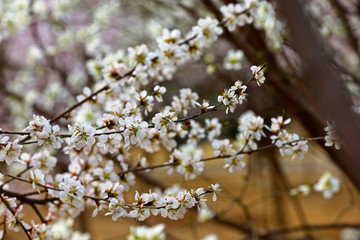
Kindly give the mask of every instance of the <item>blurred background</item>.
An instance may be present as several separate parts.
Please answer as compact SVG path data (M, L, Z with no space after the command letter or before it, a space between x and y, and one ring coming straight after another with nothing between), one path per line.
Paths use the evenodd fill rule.
M0 4L0 82L0 120L2 129L23 130L34 113L50 119L76 102L76 96L82 94L85 86L95 89L101 85L101 62L110 55L114 58L124 58L127 48L145 43L151 50L156 48L156 38L161 35L163 28L178 29L185 35L201 17L212 16L222 22L220 6L243 1L187 0L172 1L108 0L104 1L38 0L3 0ZM168 176L165 168L138 173L135 188L140 192L159 191L177 184L183 188L202 187L218 182L223 189L216 202L207 202L214 215L209 221L198 220L199 214L195 208L180 221L172 221L153 216L143 222L127 219L112 222L110 217L101 215L92 219L90 208L73 223L78 231L91 233L93 239L107 240L114 239L126 239L130 226L143 225L152 226L162 222L166 224L167 239L201 239L212 232L222 239L359 239L359 234L353 229L360 228L359 187L353 184L357 177L346 164L348 153L325 147L323 141L309 143L309 151L302 160L281 157L276 149L265 150L245 157L246 166L242 172L230 173L223 168L223 160L206 162L204 174L192 181L185 181L182 176L175 174ZM235 138L237 119L248 110L252 110L269 124L271 117L282 115L293 120L289 129L305 137L325 136L324 128L327 120L333 119L329 113L326 96L316 95L316 74L309 73L306 64L294 50L299 49L293 42L286 25L286 8L277 1L268 1L271 19L260 27L256 23L237 28L232 32L225 29L218 42L206 50L199 60L182 65L170 81L161 82L167 89L163 102L168 104L180 88L189 88L198 93L201 99L209 99L214 106L220 93L238 80L245 82L251 78L250 66L266 64L266 83L258 88L254 82L248 87L248 99L231 114L225 115L224 108L199 118L200 123L207 117L217 117L223 125L223 137ZM359 114L360 77L359 20L360 5L359 1L321 0L307 0L302 3L314 37L321 45L324 54L342 87L336 94L327 98L350 98L352 106L342 106ZM302 184L315 184L325 171L329 171L341 181L341 190L330 199L324 199L320 193L313 192L308 196L291 196L288 191ZM136 160L138 153L145 155L151 165L160 164L168 161L168 153L165 149L153 155L135 149L132 154ZM54 153L65 170L70 159L60 151ZM203 158L213 156L213 147L204 140ZM8 232L5 239L24 239L23 232L16 234ZM92 121L98 117L97 113L89 112L84 120ZM133 202L134 192L130 190L126 199ZM62 128L66 129L67 119L58 122ZM27 146L28 151L35 151L37 146ZM359 138L349 140L360 146ZM265 140L259 144L264 145L270 143ZM354 163L354 169L360 168Z

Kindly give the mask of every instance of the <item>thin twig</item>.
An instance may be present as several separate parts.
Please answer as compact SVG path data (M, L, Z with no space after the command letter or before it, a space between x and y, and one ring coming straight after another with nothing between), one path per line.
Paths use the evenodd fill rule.
M6 231L7 227L6 229L6 216L4 216L3 223L2 222L3 228L3 234L1 240L4 240L5 239Z
M28 229L26 229L22 222L22 221L17 218L16 213L11 207L8 202L4 199L4 198L0 193L0 198L3 203L4 203L7 208L12 214L16 220L16 222L20 224L21 227L25 233L28 239L30 240L32 239L28 232Z
M27 171L32 168L32 167L28 165L24 170L17 174L17 177L21 177L21 175L25 173ZM0 189L1 189L7 184L8 184L14 180L16 178L12 178L6 181L1 185L0 184Z
M43 217L38 209L35 204L30 204L30 205L33 209L40 219L42 223L47 223L47 222Z
M268 149L274 148L277 147L273 144L270 144L265 146L257 148L256 150L252 150L244 151L244 149L241 150L235 154L231 155L231 154L217 156L200 159L199 162L204 162L214 160L227 158L232 157L243 154L249 154L249 155L256 152ZM130 172L136 172L149 170L166 167L179 165L182 163L178 162L167 162L167 163L151 166L139 168L137 167L118 173L120 176ZM314 137L312 138L303 138L296 140L291 141L283 144L283 146L302 141L309 141L322 140L325 138L323 137Z

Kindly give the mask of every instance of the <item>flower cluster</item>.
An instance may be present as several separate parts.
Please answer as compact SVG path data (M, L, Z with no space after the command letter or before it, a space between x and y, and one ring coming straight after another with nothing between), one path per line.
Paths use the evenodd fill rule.
M237 26L241 27L245 25L245 24L249 24L253 22L253 16L257 7L257 1L247 0L249 1L244 1L243 5L239 3L237 4L231 4L224 6L221 7L220 10L224 16L223 19L224 22L229 31L234 31Z
M106 152L114 153L115 152L119 149L121 145L122 135L120 134L111 134L107 135L100 135L98 139L97 147L101 148Z
M265 79L263 71L261 71L263 67L255 66L253 66L250 68L253 74L253 79L256 80L257 84L260 86L262 84L264 84Z
M83 124L76 122L73 126L68 124L68 128L71 133L72 131L72 135L70 139L69 146L70 149L74 148L77 150L79 150L86 146L92 146L95 142L94 133L95 135L96 130L92 127L90 122L87 122Z
M173 152L170 156L169 164L177 164L177 166L172 166L168 171L168 175L172 173L174 168L175 167L177 172L184 175L186 181L187 180L191 180L202 173L204 168L204 163L201 159L202 149L193 145L185 145L187 146L183 146L179 149L175 149Z
M59 192L59 196L60 200L75 208L82 208L84 204L83 197L85 192L85 188L81 183L81 182L74 177L70 178L69 176L64 176L64 179L60 182L59 187L62 191Z
M324 128L325 132L326 130L325 142L325 146L327 146L329 147L334 145L337 150L340 150L341 146L341 142L336 130L334 123L331 123L327 122L327 127Z
M293 133L288 133L284 126L289 124L291 121L291 119L284 120L283 116L279 116L279 117L271 119L271 126L266 128L274 134L270 137L274 145L278 147L281 155L283 156L287 155L291 156L292 160L296 158L303 159L305 154L308 150L307 140L301 140L297 134Z
M0 10L2 15L1 22L0 42L11 35L12 33L17 32L23 29L29 24L31 20L29 8L30 8L30 3L26 1L18 0L14 1L6 1L2 3L2 6Z
M304 184L297 186L297 187L290 190L290 195L296 195L300 194L303 196L307 196L310 194L312 187L316 192L321 192L324 198L328 199L332 198L335 193L339 192L340 188L340 183L339 179L335 177L329 172L325 172L320 178L317 183L316 183L312 186L309 184Z
M271 118L271 123L270 128L266 126L265 127L274 134L278 134L281 129L286 125L288 125L291 121L291 119L289 118L285 120L284 120L283 116L279 116L276 118Z
M124 132L123 134L125 139L125 143L127 144L131 143L133 145L140 143L144 140L148 127L148 123L145 121L141 121L141 117L126 117L125 119L121 118L119 120L120 126L120 130L123 130Z
M208 135L208 140L211 141L215 138L221 135L222 124L220 123L218 118L214 118L210 119L206 118L208 119L205 119L205 128Z
M275 135L271 136L276 146L279 147L280 154L283 156L287 155L291 156L291 159L299 158L302 159L304 158L304 155L308 150L307 140L301 140L298 135L294 133L292 134L288 133L285 129L280 131L278 135Z
M238 25L239 28L245 25L253 23L256 28L265 30L268 42L269 47L276 49L280 48L283 44L281 36L284 28L284 24L276 18L275 12L273 7L270 3L266 1L250 0L245 0L240 3L233 4L233 3L228 4L221 7L220 10L223 15L223 21L225 25L229 31L234 31Z
M140 194L136 191L135 198L135 202L131 204L126 204L124 200L122 192L123 192L124 188L117 184L112 185L109 181L103 188L101 195L104 200L100 200L93 213L93 217L97 215L99 211L105 211L105 215L112 215L112 219L115 221L120 217L126 217L135 218L140 221L144 221L146 219L152 214L155 216L159 214L165 218L167 217L174 220L183 218L187 210L197 205L206 206L204 195L207 193L214 193L213 201L216 201L216 196L221 190L220 186L217 184L212 185L206 192L203 188L193 189L189 191L183 190L175 192L169 192L164 194L152 192ZM127 211L128 207L133 210Z
M329 172L325 172L320 178L318 182L314 185L314 190L318 192L322 192L324 198L327 199L328 199L332 197L334 193L338 192L340 189L340 183L339 179L335 177Z
M39 146L45 146L43 147L51 146L56 149L60 148L63 141L59 135L60 129L61 128L57 125L53 126L50 125L50 121L42 116L34 115L33 114L33 119L29 122L29 126L24 129L24 131L30 131L30 136L37 139Z
M218 102L219 102L226 106L226 114L228 114L229 110L233 113L237 105L238 104L242 104L245 99L246 101L246 94L245 92L247 88L241 81L237 81L230 89L224 90L222 94L218 96Z
M18 144L19 140L17 139L12 142L8 142L9 138L10 137L6 136L0 139L0 162L6 161L5 162L9 165L10 165L16 160L17 160L21 153L22 145Z
M179 89L180 95L181 96L173 96L173 100L171 103L171 104L173 111L177 113L177 114L182 113L186 116L187 116L188 111L196 105L196 102L199 98L198 94L190 89L189 88Z
M134 227L133 225L130 229L130 233L127 237L127 240L135 240L139 239L148 240L155 240L153 239L161 240L165 240L166 238L166 234L164 233L165 225L163 224L159 224L151 227L144 226L140 226Z
M266 136L264 132L265 126L263 117L257 116L251 111L248 111L241 115L241 116L238 120L238 129L239 133L238 137L238 141L243 143L244 147L248 147L253 150L256 150L258 147L256 143L256 141L260 141L262 137Z
M176 113L172 111L170 107L166 107L159 113L155 114L155 117L152 118L152 123L154 124L155 128L156 129L163 133L165 133L169 130L171 130L175 128L175 121L177 120Z
M71 218L59 218L57 221L52 224L50 229L47 229L47 231L43 231L41 236L38 233L38 237L47 237L55 239L68 239L73 240L77 239L86 240L90 240L91 238L89 233L82 233L78 231L74 231L73 228L74 220ZM39 227L44 227L40 225Z
M24 213L22 212L23 208L23 205L18 205L16 201L16 198L10 198L6 196L3 194L1 194L0 201L0 215L5 216L6 218L6 223L9 229L16 232L20 231L21 228L24 228L29 229L30 225L25 222L24 217Z
M55 166L57 162L57 159L53 156L51 156L49 151L43 150L45 151L38 152L34 154L34 155L30 157L27 153L23 153L21 156L21 160L28 164L33 168L35 169L39 169L46 173L50 172Z

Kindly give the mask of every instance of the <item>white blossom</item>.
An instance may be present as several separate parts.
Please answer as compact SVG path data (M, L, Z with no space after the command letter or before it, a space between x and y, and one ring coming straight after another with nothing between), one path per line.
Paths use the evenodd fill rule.
M95 176L99 177L101 181L109 180L113 182L118 181L119 177L116 173L115 169L114 168L114 162L112 161L107 161L103 164L102 164L94 169L93 172L94 176Z
M119 149L121 143L122 137L122 135L120 134L109 134L111 135L105 134L107 135L100 135L98 139L99 139L98 144L97 142L97 147L102 148L107 152L113 153Z
M145 90L142 90L138 95L137 93L135 97L138 102L139 100L139 104L145 108L145 115L149 114L147 113L150 112L151 112L153 107L153 101L154 97L153 96L149 96Z
M262 70L261 71L262 67L257 66L253 66L249 69L251 69L253 75L253 79L257 81L258 86L262 86L260 85L264 84L265 80L264 74Z
M193 145L188 145L187 146L183 146L180 150L176 149L173 152L170 156L170 158L169 162L172 163L180 163L176 168L177 172L184 175L186 181L187 180L191 180L202 173L203 171L204 166L204 162L200 161L201 159L201 153L202 155L201 149L200 149Z
M200 208L198 212L198 221L202 223L205 222L206 222L212 219L215 215L215 214L211 209L207 208Z
M235 95L238 97L237 100L239 104L242 104L245 99L246 101L246 96L247 94L245 92L247 88L247 86L243 85L243 83L239 80L234 83L234 85L229 89L233 91L234 91Z
M190 127L190 131L188 133L188 138L187 143L191 145L196 145L200 140L205 138L206 137L205 130L198 122L192 119L188 122Z
M115 61L110 64L105 66L102 70L102 73L105 79L106 80L110 82L112 81L110 80L117 80L124 76L126 74L127 68L125 64L124 63L120 63Z
M144 66L149 64L150 63L146 62L147 58L148 50L147 46L144 44L142 44L133 48L132 47L128 48L128 56L130 60L130 66L141 65L139 66L144 65Z
M236 151L233 149L231 144L230 143L229 139L219 140L216 139L212 141L212 146L215 150L216 149L213 154L216 158L218 156L227 155L236 154Z
M292 160L296 158L303 159L305 154L308 150L307 140L300 140L300 139L298 135L294 133L292 134L288 133L285 129L283 129L279 131L277 135L272 135L270 138L272 139L272 143L279 148L280 154L283 156L287 155L291 156L291 160Z
M96 130L92 127L90 122L87 122L83 124L76 122L73 126L69 125L68 126L70 132L72 132L72 135L70 139L70 148L74 148L73 147L77 150L79 150L86 146L91 146L95 143L95 139L94 137Z
M39 184L44 185L45 185L45 174L39 169L35 169L34 171L30 171L30 176L29 181L33 183L32 184L33 189L36 189L40 194L40 191L37 185Z
M192 34L197 37L195 38L200 40L200 42L204 41L205 43L203 44L208 44L214 42L218 39L218 36L222 34L223 31L221 27L219 27L219 23L217 19L212 19L211 17L207 17L205 18L200 18L197 23L197 25L192 28Z
M179 90L180 92L180 98L185 100L186 102L187 100L187 105L190 105L191 107L195 107L196 103L196 102L199 98L198 94L195 92L194 92L189 88L184 88Z
M239 136L244 142L249 147L253 150L257 150L257 146L256 141L260 141L262 137L266 136L263 130L265 125L264 124L264 120L261 116L256 116L252 111L248 111L241 115L242 116L238 119L239 127L238 125Z
M81 183L80 181L76 179L76 176L75 176L71 178L69 177L65 177L61 183L59 185L59 189L64 190L60 192L59 197L61 201L66 203L76 208L82 208L84 204L83 197L85 194L85 188Z
M29 126L24 129L24 131L30 131L30 136L37 139L38 141L39 146L43 146L46 147L51 146L55 148L55 149L59 149L61 147L61 143L63 143L63 141L59 135L60 129L61 128L57 125L53 126L50 125L50 120L49 120L42 116L34 115L33 114L33 119L29 122Z
M332 198L333 194L338 192L340 189L340 183L339 179L335 177L329 172L325 172L320 178L318 182L314 185L314 190L318 192L322 192L324 198L327 199Z
M279 116L276 118L271 118L271 124L270 128L266 126L265 127L270 131L275 134L279 133L279 131L284 127L282 126L288 125L291 121L291 119L289 118L285 120L284 121L283 116Z
M226 114L228 114L229 110L233 113L235 109L237 104L238 104L238 101L236 96L235 91L234 91L230 89L228 90L224 90L222 94L223 95L219 95L217 101L225 105L226 107Z
M105 198L109 198L111 197L115 198L120 201L124 202L123 194L124 190L124 186L117 182L113 184L112 182L108 181L102 185L102 188L100 196L105 199Z
M125 118L121 118L119 119L120 129L125 131L124 132L125 142L127 144L131 143L133 145L142 142L146 135L148 127L148 123L144 121L143 120L142 122L140 117L127 117L124 119Z
M115 221L120 217L125 217L128 215L125 209L124 208L124 201L120 200L116 198L112 198L109 205L108 210L108 212L104 215L112 215L112 220Z
M30 225L25 222L24 219L24 213L22 212L23 206L24 205L21 205L17 208L16 208L12 210L16 213L15 214L11 213L12 214L7 214L6 222L9 229L15 232L19 232L22 227L22 226L29 230L30 226Z
M49 239L51 236L51 229L50 225L48 225L44 223L40 224L36 224L33 219L32 221L31 219L31 235L32 239Z
M73 225L73 219L69 218L65 219L63 218L59 218L51 227L51 236L55 239L68 239L71 233L71 229Z
M175 29L171 31L169 29L165 28L164 28L162 32L162 36L157 39L158 44L160 49L162 49L169 44L172 45L177 45L179 42L181 37L181 33L180 30L176 29Z
M35 169L39 169L46 173L47 173L52 170L55 166L57 162L57 159L54 157L50 155L49 151L47 151L45 150L34 154L31 158L30 161L30 166L31 166Z
M152 122L154 123L156 129L163 133L164 133L168 130L176 128L175 127L175 121L177 120L176 113L170 110L172 109L168 108L169 107L162 109L163 110L159 113L155 114L155 117L152 118Z
M299 194L303 196L308 196L310 194L311 190L311 186L308 184L303 184L301 185L300 185L296 187L291 189L289 192L290 195L293 196L299 195Z
M209 118L205 119L205 125L206 125L205 129L208 136L208 140L211 141L215 138L219 136L220 136L221 132L222 125L221 124L218 119L219 118L214 118L210 119Z
M166 235L164 231L165 227L165 224L159 224L151 227L143 226L136 226L138 227L131 226L130 229L130 233L127 238L127 240L135 240L139 239L146 240L156 240L154 239L160 240L164 240L166 239Z
M341 142L336 130L335 125L336 124L327 122L327 127L324 128L325 132L326 131L325 141L325 146L329 147L333 145L335 146L335 149L339 150L341 147Z
M10 139L6 136L1 139L0 148L0 162L6 161L7 165L11 165L14 161L18 160L19 157L21 153L21 150L23 146L18 144L19 140L17 139L12 142L8 142L8 139Z
M304 159L304 156L308 149L307 141L305 140L299 140L298 142L298 137L296 137L294 142L291 143L286 145L284 151L285 155L287 155L291 156L291 160L296 159L294 158ZM296 134L295 136L297 136Z
M232 156L225 159L225 163L224 168L229 170L230 173L233 173L236 169L236 171L240 171L244 169L246 165L245 161L243 161L244 154L238 154L233 156Z
M154 94L156 101L161 102L163 101L162 95L164 95L166 91L166 88L163 86L156 85L154 88Z
M244 54L242 50L233 50L233 49L228 51L226 57L225 57L223 65L226 70L240 70L242 66L242 62L244 59Z
M241 4L239 3L235 4L231 3L227 5L220 6L220 10L223 15L223 21L225 22L225 26L227 27L229 31L234 31L236 27L237 26L241 27L245 25L245 24L249 24L253 22L254 9L255 9L257 1L251 0L246 0Z
M70 239L71 240L91 240L91 236L90 233L82 233L78 231L73 231L75 232L72 232Z
M198 106L201 107L201 111L204 112L207 110L210 110L215 108L215 106L210 106L209 101L204 99L201 105L200 103L196 102L194 103Z

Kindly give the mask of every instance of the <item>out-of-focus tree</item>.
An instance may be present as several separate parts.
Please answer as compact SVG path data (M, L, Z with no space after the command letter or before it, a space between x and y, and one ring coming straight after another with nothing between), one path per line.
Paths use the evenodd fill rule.
M226 229L236 229L235 235L247 239L284 239L286 235L303 239L321 239L321 230L332 229L343 239L358 239L359 222L340 222L346 213L357 208L360 185L360 163L356 154L360 141L360 131L358 122L360 86L359 14L360 4L356 1L325 0L291 1L240 0L236 1L187 0L177 1L135 1L5 0L0 3L0 76L3 86L0 90L0 165L0 212L3 238L10 236L8 230L20 232L29 239L90 239L92 232L85 217L89 209L95 219L104 214L109 222L135 219L146 224L126 230L128 239L164 239L189 238L178 233L185 216L196 209L198 221L187 222L195 240L200 224L220 223ZM322 193L324 203L330 201L343 188L348 189L350 205L340 209L335 221L319 224L308 218L302 199ZM268 195L258 197L265 207L266 198L274 199L275 223L267 225L261 222L265 214L255 217L252 208L255 200L249 201L247 193L257 173L261 175L262 185ZM295 162L297 167L304 165L307 151L320 151L323 158L336 164L337 168L325 166L316 175L301 177L301 184L292 184L290 165ZM298 225L289 227L285 212L287 200L294 210ZM222 162L222 178L207 172L207 165ZM238 205L244 217L240 222L226 216ZM204 239L223 239L205 231ZM223 179L230 175L236 176L236 184ZM205 199L220 200L213 204ZM315 163L305 170L317 168ZM73 227L78 218L80 227ZM172 226L169 231L164 223ZM177 224L167 220L178 220Z

